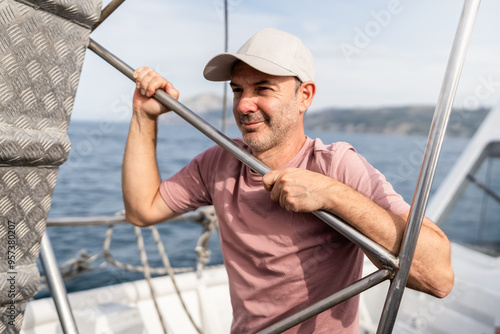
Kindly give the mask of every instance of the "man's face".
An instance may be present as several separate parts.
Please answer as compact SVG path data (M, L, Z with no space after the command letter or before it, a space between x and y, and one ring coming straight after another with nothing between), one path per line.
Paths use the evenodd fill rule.
M297 99L297 80L293 77L285 77L269 75L256 70L244 63L238 62L233 69L230 85L233 91L233 111L236 122L242 134L243 140L253 149L254 153L260 153L287 142L286 140L293 132L301 129L301 122Z

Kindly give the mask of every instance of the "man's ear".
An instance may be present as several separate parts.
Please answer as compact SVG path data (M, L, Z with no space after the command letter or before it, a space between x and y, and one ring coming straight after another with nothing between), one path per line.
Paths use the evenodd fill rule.
M316 92L316 86L314 82L312 81L308 81L303 83L302 83L298 91L299 107L300 112L303 113L309 108L312 103L314 96Z

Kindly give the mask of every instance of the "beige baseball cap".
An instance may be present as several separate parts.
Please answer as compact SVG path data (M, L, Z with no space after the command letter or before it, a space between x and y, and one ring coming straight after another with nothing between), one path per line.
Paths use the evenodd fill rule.
M267 28L258 32L249 39L235 54L231 53L222 53L212 58L205 67L203 74L206 79L212 81L225 81L231 79L231 72L235 63L239 60L260 71L267 74L279 76L294 76L299 78L303 82L314 80L314 70L313 57L311 53L304 45L298 37L282 31L272 28Z

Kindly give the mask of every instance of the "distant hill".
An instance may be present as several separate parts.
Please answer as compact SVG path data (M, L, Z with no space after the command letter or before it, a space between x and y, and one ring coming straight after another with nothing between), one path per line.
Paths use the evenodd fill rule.
M210 93L201 94L183 99L180 99L180 102L215 127L220 128L222 121L222 97L216 94ZM176 124L186 122L174 113L168 113L161 116L160 120L163 122L167 122ZM232 101L228 99L227 105L228 109L226 114L227 120L227 124L234 124L232 113Z
M360 108L331 108L318 112L311 112L305 116L305 126L307 129L316 130L346 132L362 132L392 134L407 135L428 135L435 108L434 106L400 106L398 107ZM473 109L475 110L463 109L454 109L449 120L447 131L447 135L452 136L468 137L472 136L483 120L486 116L490 109L486 108Z
M338 132L354 132L377 133L405 135L428 135L434 112L434 106L423 106L412 105L408 106L363 108L329 108L319 111L308 111L305 117L305 129ZM490 109L486 108L472 109L453 109L446 134L450 136L470 137L476 130ZM220 127L222 115L222 98L215 94L207 93L188 98L181 102L215 127ZM162 120L170 122L185 122L172 112L171 114L162 116ZM228 103L227 122L228 126L234 125L231 107L231 101L229 98Z

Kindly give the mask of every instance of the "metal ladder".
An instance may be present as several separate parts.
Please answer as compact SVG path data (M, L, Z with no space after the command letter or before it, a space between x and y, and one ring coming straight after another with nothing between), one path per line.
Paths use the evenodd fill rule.
M397 257L340 219L325 211L317 211L313 213L344 236L359 246L363 251L376 257L385 266L319 302L259 332L265 334L282 332L388 279L391 280L378 328L376 333L392 333L407 280L423 219L445 133L459 81L473 27L481 0L466 0L463 8L434 115L421 168L400 253ZM248 153L226 136L162 90L158 90L154 95L156 99L175 112L208 137L221 146L243 163L261 175L272 170ZM65 333L77 333L77 328L70 308L65 289L48 237L44 235L41 246L41 261L47 276L50 289ZM89 45L90 49L133 81L133 69L91 39ZM112 1L116 8L124 1Z

